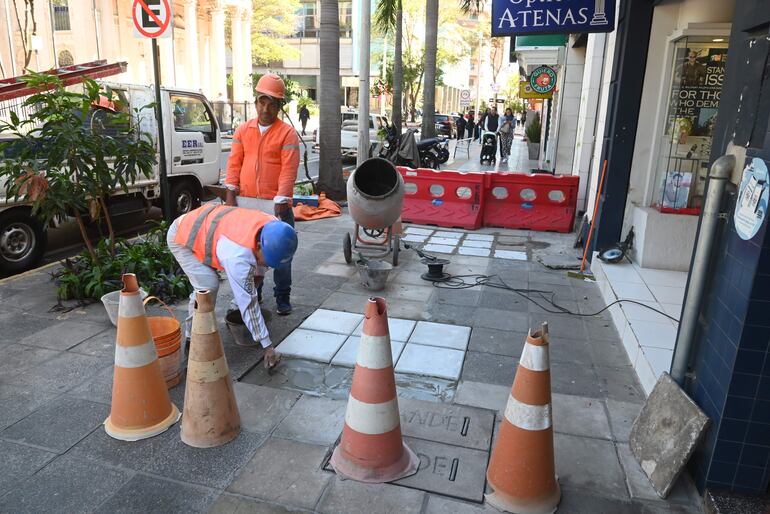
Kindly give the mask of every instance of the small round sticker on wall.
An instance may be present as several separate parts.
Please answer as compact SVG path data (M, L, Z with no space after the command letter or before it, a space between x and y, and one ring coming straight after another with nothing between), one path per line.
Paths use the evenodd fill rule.
M734 222L737 234L744 240L750 240L756 235L763 223L768 210L768 200L770 196L770 179L767 166L763 160L758 158L753 158L744 169L734 213Z

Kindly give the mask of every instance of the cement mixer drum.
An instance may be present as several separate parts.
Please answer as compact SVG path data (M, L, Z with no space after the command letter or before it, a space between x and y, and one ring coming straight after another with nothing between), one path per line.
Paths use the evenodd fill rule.
M363 163L352 173L347 182L347 198L350 215L357 224L366 229L384 229L394 224L400 216L402 207L404 191L404 184L403 179L391 162L381 158L370 158Z

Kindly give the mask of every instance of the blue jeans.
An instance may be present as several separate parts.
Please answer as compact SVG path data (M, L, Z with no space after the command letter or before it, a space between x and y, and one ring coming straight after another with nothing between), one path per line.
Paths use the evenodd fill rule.
M274 293L275 297L284 296L288 297L290 295L292 282L291 275L291 261L283 266L275 269L273 273L274 285ZM294 227L294 215L290 203L290 206L281 217L281 220Z

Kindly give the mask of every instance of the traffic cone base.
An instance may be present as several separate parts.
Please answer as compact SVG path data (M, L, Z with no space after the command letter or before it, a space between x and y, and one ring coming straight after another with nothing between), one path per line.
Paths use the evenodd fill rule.
M485 495L486 501L496 509L517 514L551 514L555 512L561 499L561 493L555 472L555 462L553 437L547 324L541 332L528 335L517 370L496 443L492 453L487 471L487 479L493 492Z
M104 423L106 433L114 438L126 441L136 441L162 433L179 420L180 412L171 401L160 367L155 347L140 296L136 277L132 274L125 274L123 278L124 286L120 296L115 354L115 361L110 415Z
M403 441L400 426L400 420L387 319L385 300L381 298L370 298L365 309L365 317L347 409L340 443L334 451L330 463L340 477L371 483L390 482L416 473L419 467L419 459Z
M240 432L240 418L227 363L219 335L215 316L213 295L208 291L198 291L196 295L196 307L193 317L187 372L184 408L181 430L181 440L187 445L199 448L210 448L225 444L236 438Z

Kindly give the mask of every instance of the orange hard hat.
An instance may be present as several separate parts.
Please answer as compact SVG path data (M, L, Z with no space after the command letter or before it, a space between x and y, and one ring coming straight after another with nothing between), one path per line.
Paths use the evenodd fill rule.
M110 100L107 96L103 95L99 95L99 99L92 102L92 107L107 109L113 112L116 112L116 107L114 102Z
M259 80L255 88L256 98L265 95L278 99L284 99L285 95L285 85L283 80L276 74L272 73L269 73L262 76Z

